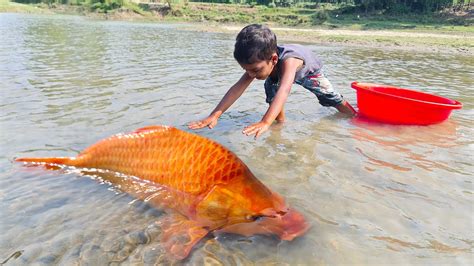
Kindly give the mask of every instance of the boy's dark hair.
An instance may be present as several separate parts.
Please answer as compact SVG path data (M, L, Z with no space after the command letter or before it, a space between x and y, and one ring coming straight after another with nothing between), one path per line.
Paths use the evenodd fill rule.
M243 28L237 36L235 46L234 53L234 57L239 63L244 64L250 64L254 63L258 61L266 60L270 60L273 53L277 52L277 42L276 35L267 27L262 25L256 24L252 24Z

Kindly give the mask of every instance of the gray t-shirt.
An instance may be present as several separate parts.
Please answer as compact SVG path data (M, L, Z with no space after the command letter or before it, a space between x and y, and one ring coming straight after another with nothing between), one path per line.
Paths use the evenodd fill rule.
M277 47L278 51L277 52L279 59L278 65L283 61L288 58L297 58L303 60L303 66L300 70L296 72L295 77L295 81L301 79L309 74L313 73L317 73L323 66L322 62L311 50L304 46L297 44L285 44L283 45L278 45Z

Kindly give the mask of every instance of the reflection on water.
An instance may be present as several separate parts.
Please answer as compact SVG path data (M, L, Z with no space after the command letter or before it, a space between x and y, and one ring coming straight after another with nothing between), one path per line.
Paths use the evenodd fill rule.
M143 264L168 263L159 240L166 213L122 192L93 173L70 171L49 171L39 168L26 168L11 162L15 156L72 156L98 140L119 132L128 132L145 125L166 124L185 129L184 123L206 116L242 72L232 57L234 35L187 31L184 25L92 21L79 17L0 14L0 84L1 88L0 139L0 263L8 260L7 264L83 264L100 265L110 263ZM313 95L295 85L286 106L288 122L275 126L257 141L241 134L242 127L260 119L266 109L261 81L255 83L222 118L214 130L203 129L195 132L222 143L237 154L264 183L284 196L292 206L304 213L313 226L305 236L292 242L280 242L277 238L265 236L210 235L199 244L185 264L304 264L308 265L343 264L473 264L472 214L474 133L473 124L474 93L473 88L474 57L451 54L424 54L356 48L309 46L326 61L326 70L333 84L354 104L356 97L349 84L354 80L390 84L434 93L461 101L465 108L454 112L449 121L426 127L384 125L341 116L331 109L320 107Z
M433 154L438 148L453 149L460 145L455 141L461 137L456 134L456 122L448 121L440 124L420 127L416 126L410 126L402 127L398 126L382 125L361 120L360 118L355 118L354 121L358 127L351 130L354 139L359 140L361 145L374 143L383 148L380 152L387 149L397 153L400 158L404 158L408 165L415 166L423 168L427 171L433 171L438 168L453 171L457 170L449 166L450 162L446 160L437 160ZM361 155L369 159L372 164L381 164L402 171L409 171L412 169L378 159L384 157L372 156L367 155L361 148L357 148ZM368 166L366 169L371 170Z

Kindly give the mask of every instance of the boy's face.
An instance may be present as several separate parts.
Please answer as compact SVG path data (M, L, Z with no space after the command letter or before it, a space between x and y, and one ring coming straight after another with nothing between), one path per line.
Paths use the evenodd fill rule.
M274 68L278 61L278 56L275 52L271 58L272 59L268 60L257 61L251 64L241 64L240 62L241 67L245 70L250 77L262 80L266 79L273 72L275 68Z

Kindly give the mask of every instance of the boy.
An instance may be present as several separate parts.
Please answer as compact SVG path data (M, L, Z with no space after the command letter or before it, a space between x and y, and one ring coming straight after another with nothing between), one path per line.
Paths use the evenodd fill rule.
M297 83L315 94L322 106L333 106L343 113L354 115L355 111L347 101L343 100L341 95L333 89L331 83L327 80L322 72L322 63L320 59L313 55L310 50L300 45L287 45L277 46L276 36L268 27L256 24L252 24L243 28L237 36L234 51L234 57L245 71L240 80L231 87L217 106L208 117L202 120L189 123L188 127L193 130L207 126L212 129L217 123L218 118L238 99L254 79L265 80L266 102L270 104L268 109L261 121L248 126L243 130L244 134L258 137L269 128L273 121L284 122L285 116L283 108L293 83Z

